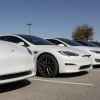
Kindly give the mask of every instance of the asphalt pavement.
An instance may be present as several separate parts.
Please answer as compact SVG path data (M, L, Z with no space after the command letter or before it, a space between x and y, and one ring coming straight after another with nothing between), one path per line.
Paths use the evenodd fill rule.
M100 68L96 68L89 73L84 73L66 74L61 74L59 75L55 78L51 78L35 77L31 78L28 80L26 80L18 82L2 85L0 85L0 100L100 100Z

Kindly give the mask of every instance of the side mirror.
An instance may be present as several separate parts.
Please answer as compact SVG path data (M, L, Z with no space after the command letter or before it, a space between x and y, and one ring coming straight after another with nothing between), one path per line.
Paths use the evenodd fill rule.
M65 45L63 44L59 44L57 45L63 47Z
M24 46L24 42L19 42L18 45L20 46Z

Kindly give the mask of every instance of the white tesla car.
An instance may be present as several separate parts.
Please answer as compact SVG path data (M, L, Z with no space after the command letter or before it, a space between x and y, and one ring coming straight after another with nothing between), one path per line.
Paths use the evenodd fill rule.
M82 50L88 52L92 57L92 63L95 68L97 66L100 65L100 48L95 45L96 44L82 42L81 41L79 42L75 42L75 41L63 38L56 38L54 39L48 39L48 40L57 45L61 45L69 47L76 48L80 50Z
M0 84L6 83L13 82L26 79L31 77L36 74L35 73L34 69L32 56L29 51L25 48L21 46L17 45L16 45L13 43L2 41L0 41Z
M79 50L63 47L62 48L58 46L52 44L48 41L44 39L37 37L29 35L20 35L16 34L18 35L10 35L0 36L0 39L3 40L15 43L21 45L22 45L30 49L33 54L36 56L32 58L34 58L34 62L36 66L36 71L37 75L39 75L47 77L54 77L59 73L71 73L83 71L89 71L91 68L91 58L89 54L85 52L82 52Z

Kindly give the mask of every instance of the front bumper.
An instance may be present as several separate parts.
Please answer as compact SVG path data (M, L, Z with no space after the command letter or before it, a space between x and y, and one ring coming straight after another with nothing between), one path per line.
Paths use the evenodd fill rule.
M92 64L95 65L100 65L100 54L94 54L92 57Z
M84 71L90 71L92 68L92 58L90 57L80 57L82 56L72 57L62 56L58 58L60 59L59 66L59 73L72 73Z

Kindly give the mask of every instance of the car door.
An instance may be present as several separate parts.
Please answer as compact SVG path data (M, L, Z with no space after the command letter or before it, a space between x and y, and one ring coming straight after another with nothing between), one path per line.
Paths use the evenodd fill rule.
M12 72L15 72L13 71L17 68L15 68L16 66L15 61L17 57L15 57L16 53L16 48L14 46L10 45L7 43L2 43L2 45L0 41L0 74L4 75L2 74L8 74Z
M12 36L0 36L0 40L11 42L17 44L16 45L12 46L9 46L3 47L2 51L6 52L0 57L5 59L3 60L5 61L2 61L1 67L2 65L5 66L10 66L8 67L10 68L6 67L7 70L6 71L4 67L3 67L6 73L9 72L14 71L18 71L18 67L20 66L19 70L20 69L23 68L22 63L25 63L24 61L26 60L26 64L28 60L25 59L27 58L23 57L23 54L24 53L19 51L19 46L17 45L18 43L21 42L25 42L20 39L16 37ZM23 48L29 46L25 43L24 43L24 47L20 46L20 49L22 47ZM27 56L27 51L26 54L24 56ZM4 63L5 62L7 63Z

